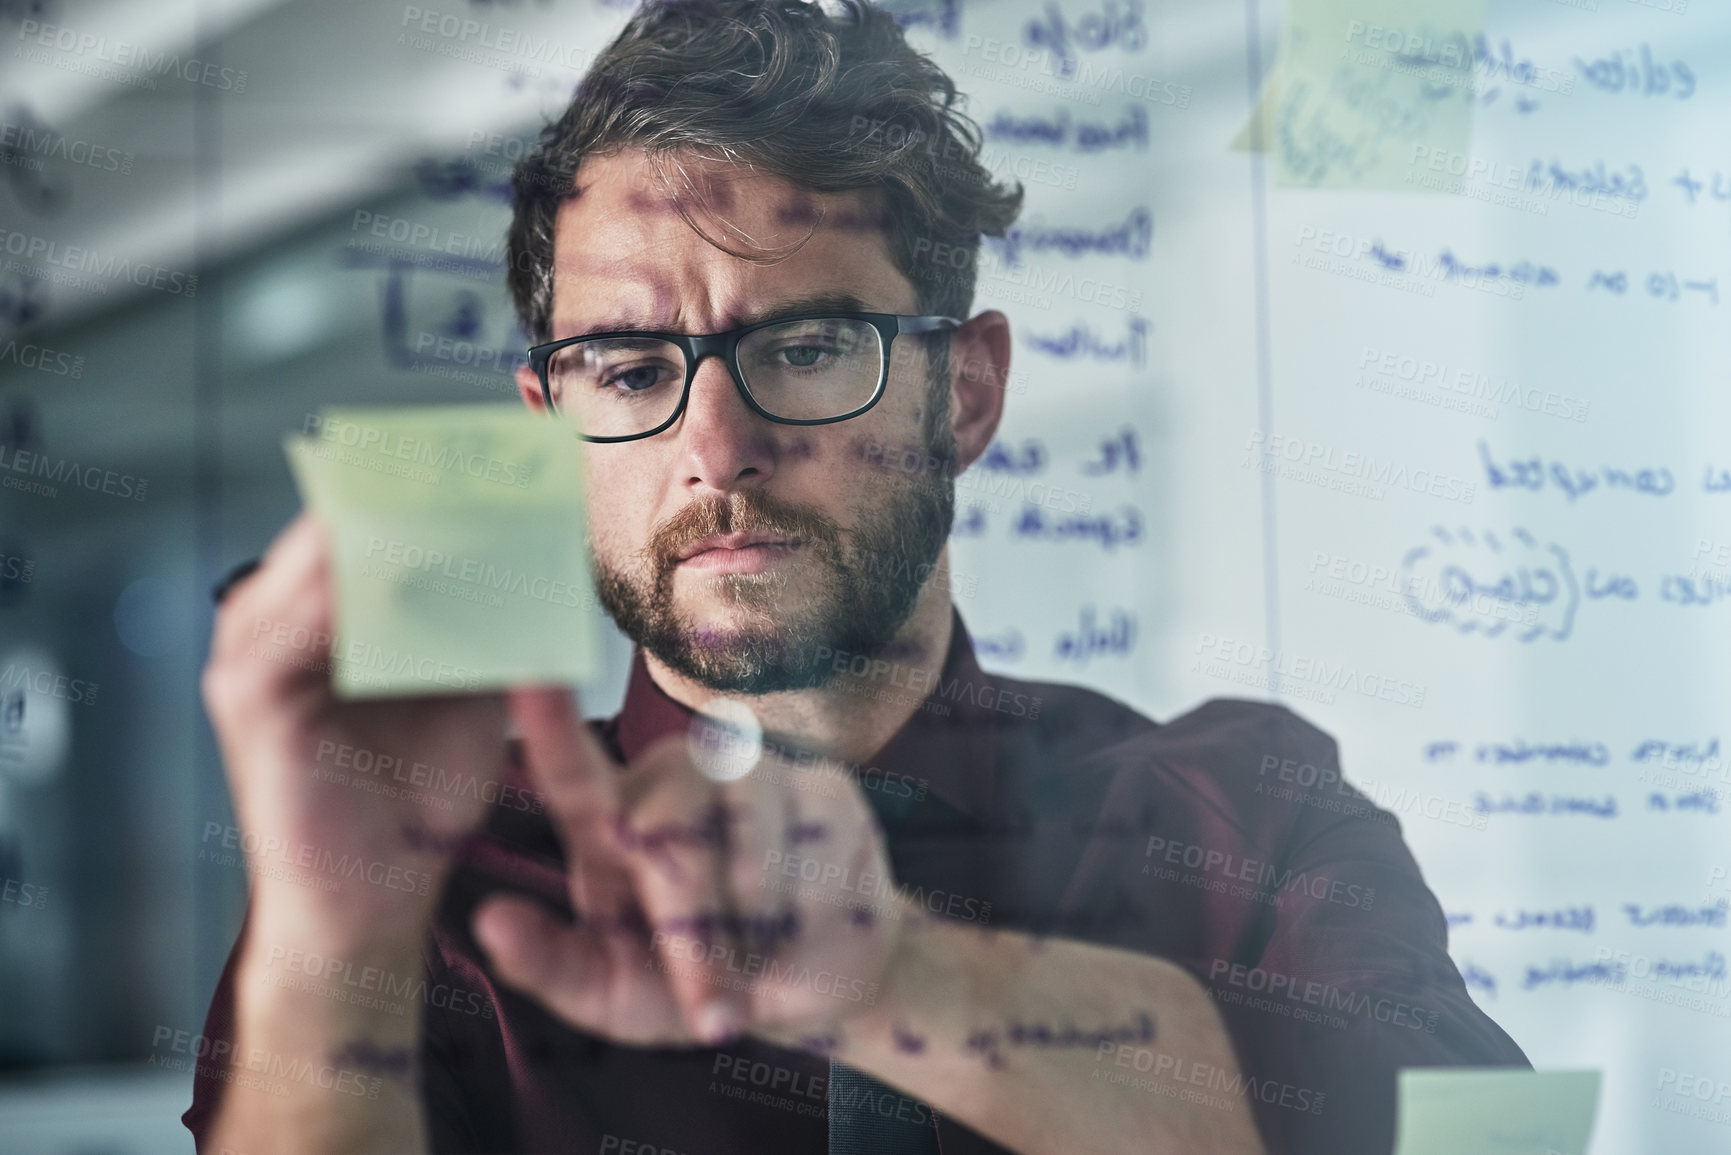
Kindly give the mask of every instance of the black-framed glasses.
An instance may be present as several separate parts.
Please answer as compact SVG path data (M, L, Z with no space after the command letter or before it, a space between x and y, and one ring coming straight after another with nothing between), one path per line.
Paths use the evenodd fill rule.
M653 436L670 427L684 410L699 363L708 356L721 356L747 406L765 419L789 425L820 425L848 420L870 410L885 394L893 339L900 334L924 334L959 326L955 318L859 312L824 312L772 319L718 334L690 335L651 331L616 331L590 334L534 346L527 352L549 408L571 420L583 441L620 442Z

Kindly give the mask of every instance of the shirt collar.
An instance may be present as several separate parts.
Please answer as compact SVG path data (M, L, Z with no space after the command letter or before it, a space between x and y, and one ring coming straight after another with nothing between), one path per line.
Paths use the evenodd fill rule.
M952 607L952 635L943 668L910 718L860 770L875 769L925 781L932 792L970 817L982 817L991 809L996 782L989 770L996 762L995 751L1011 727L1028 718L1027 701L1039 702L1022 683L982 673L962 617ZM670 697L653 681L641 649L635 652L623 706L612 727L620 755L629 763L658 739L686 732L694 711Z

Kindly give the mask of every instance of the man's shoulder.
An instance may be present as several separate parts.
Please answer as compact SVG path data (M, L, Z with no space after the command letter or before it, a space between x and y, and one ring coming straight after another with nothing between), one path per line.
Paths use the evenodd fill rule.
M1316 765L1338 766L1338 747L1333 737L1284 704L1270 701L1215 697L1204 702L1161 726L1162 750L1175 757L1205 759L1217 774L1240 774L1259 778L1283 762L1301 760Z
M1338 747L1332 736L1285 705L1268 701L1223 698L1208 700L1162 727L1158 744L1148 752L1163 773L1210 803L1210 808L1232 814L1247 826L1287 825L1314 809L1304 804L1317 791L1356 794L1346 783L1340 765Z
M1021 695L1035 705L1033 717L1053 735L1088 740L1100 753L1142 752L1177 766L1203 770L1215 775L1259 777L1287 762L1338 767L1338 747L1330 735L1280 702L1214 697L1163 723L1109 694L1079 685L1032 681L987 675L1001 696Z
M1085 687L1024 681L1016 684L1042 699L1041 727L1046 731L1043 752L1070 756L1045 760L1044 772L1070 778L1101 774L1113 782L1110 793L1123 806L1138 800L1171 802L1174 793L1188 795L1207 809L1259 827L1269 821L1281 826L1305 809L1293 806L1305 789L1342 791L1356 795L1341 773L1337 744L1329 734L1285 705L1269 701L1225 698L1210 699L1162 723L1125 703Z

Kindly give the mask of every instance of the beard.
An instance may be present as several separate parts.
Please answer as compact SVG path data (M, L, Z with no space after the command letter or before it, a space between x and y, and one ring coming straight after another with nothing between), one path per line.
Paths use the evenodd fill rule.
M856 527L847 531L820 510L753 489L696 499L656 527L632 570L614 566L592 554L598 599L622 631L637 645L675 671L716 692L753 695L817 688L835 678L833 654L878 656L906 623L949 535L954 513L953 465L956 447L945 422L940 432L926 428L926 467L892 477L887 485L861 487L886 495L878 505L856 510ZM796 556L768 573L718 575L710 579L712 592L749 624L720 627L693 620L674 604L673 581L681 550L710 535L762 531L801 544ZM816 589L803 604L792 604L782 569L802 561L816 572Z

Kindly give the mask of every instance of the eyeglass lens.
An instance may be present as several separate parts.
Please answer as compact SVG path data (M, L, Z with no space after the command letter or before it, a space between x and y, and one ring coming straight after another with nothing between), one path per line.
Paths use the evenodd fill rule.
M870 401L882 376L884 352L879 331L865 320L809 317L752 330L740 340L736 357L747 392L765 412L788 420L825 420L852 412ZM646 432L664 423L678 406L687 375L686 355L677 344L656 338L618 337L582 341L559 349L548 362L548 384L557 408L586 436L623 437Z

